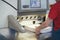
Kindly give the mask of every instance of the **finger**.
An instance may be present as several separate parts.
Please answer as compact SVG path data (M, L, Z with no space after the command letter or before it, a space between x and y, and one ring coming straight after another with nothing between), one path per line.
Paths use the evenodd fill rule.
M37 32L36 30L36 34L39 34L38 30Z

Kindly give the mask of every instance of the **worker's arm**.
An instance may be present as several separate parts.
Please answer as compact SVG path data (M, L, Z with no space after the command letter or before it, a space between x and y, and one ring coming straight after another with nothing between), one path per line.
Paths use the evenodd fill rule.
M47 20L41 24L41 25L36 28L36 34L39 34L41 29L46 28L44 27L48 27L48 26L53 20L49 18L47 18Z
M47 20L41 24L40 29L42 29L49 26L49 24L54 20L49 18Z

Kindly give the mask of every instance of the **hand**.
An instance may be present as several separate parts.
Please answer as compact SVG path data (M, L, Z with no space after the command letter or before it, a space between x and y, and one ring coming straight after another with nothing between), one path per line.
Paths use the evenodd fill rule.
M40 26L36 28L35 31L36 35L39 35L40 33Z

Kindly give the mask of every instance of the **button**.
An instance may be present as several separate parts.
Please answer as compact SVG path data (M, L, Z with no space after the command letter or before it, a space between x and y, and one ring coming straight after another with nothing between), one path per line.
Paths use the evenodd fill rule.
M33 17L36 18L36 16Z
M41 16L38 16L38 18L41 18Z
M24 17L21 17L21 21L23 18Z
M28 19L28 17L25 18Z
M35 24L35 21L33 21L33 24Z
M32 19L32 16L29 18Z

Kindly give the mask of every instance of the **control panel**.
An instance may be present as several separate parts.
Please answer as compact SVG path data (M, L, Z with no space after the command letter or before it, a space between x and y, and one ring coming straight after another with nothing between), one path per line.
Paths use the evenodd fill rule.
M25 27L33 31L33 29L34 29L38 26L40 26L40 24L43 24L41 23L45 21L45 14L39 14L41 15L35 14L37 15L25 15L19 16L19 20L18 18L19 24L20 24L24 27Z

